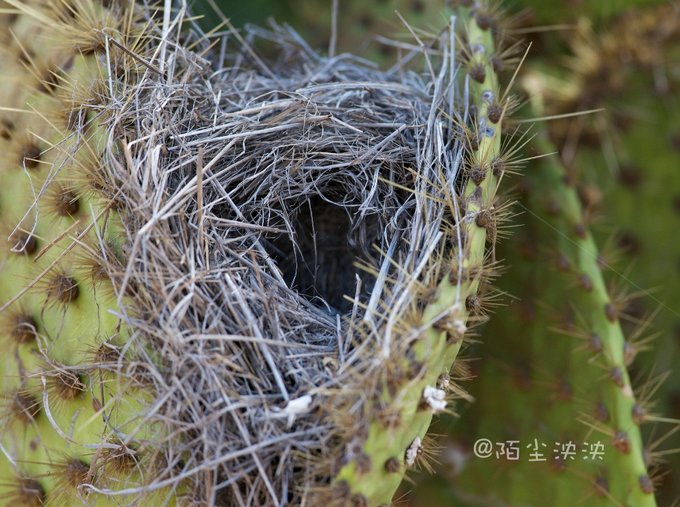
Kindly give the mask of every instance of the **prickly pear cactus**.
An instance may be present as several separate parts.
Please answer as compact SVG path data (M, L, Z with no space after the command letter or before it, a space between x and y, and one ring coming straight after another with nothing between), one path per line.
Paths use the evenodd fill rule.
M388 505L407 470L427 465L429 422L459 391L448 375L470 327L484 318L477 313L478 297L495 273L493 250L504 210L496 194L508 162L502 149L503 123L512 103L496 74L500 33L480 21L481 5L445 15L443 31L412 33L414 54L386 72L347 56L321 57L284 26L239 33L227 23L229 36L215 46L214 34L194 33L185 8L152 10L145 3L80 0L54 2L7 0L3 3L1 123L0 206L4 243L0 265L1 373L0 494L12 505ZM408 66L418 59L425 70L417 73Z
M547 131L562 153L551 163L530 163L520 187L523 230L501 247L500 254L512 268L500 286L518 299L499 311L484 332L478 383L470 388L477 401L459 425L452 423L452 442L444 452L451 458L445 469L460 501L494 498L499 504L520 505L583 503L590 505L646 505L656 496L660 505L671 505L675 496L665 455L676 446L672 441L677 423L663 398L675 379L664 382L677 347L672 336L674 290L678 287L664 279L674 267L674 241L666 241L674 193L680 188L674 175L664 172L677 157L669 146L677 104L669 89L653 92L649 69L669 78L655 82L673 88L673 42L677 18L669 5L627 13L593 33L588 22L581 20L579 36L571 38L576 53L556 79L555 60L545 48L559 46L547 42L535 57L525 78L531 98L543 97L542 111L533 116L556 115L605 107L606 113L568 118L543 127L543 153L558 151L545 142ZM623 264L644 251L641 235L659 247L631 267ZM500 487L490 488L487 479L494 472L512 477ZM490 449L472 449L476 439L490 439ZM652 129L632 112L643 111L656 128ZM591 453L594 442L602 444L602 460ZM498 385L506 386L510 393L498 397ZM513 443L513 458L501 447ZM605 227L593 220L603 215L608 222ZM630 160L637 160L645 170L635 170ZM662 287L650 296L643 288ZM640 192L641 180L647 182L646 192ZM663 189L652 181L666 181ZM604 248L596 249L592 238Z
M467 443L471 448L467 470L454 480L461 493L499 499L511 505L566 505L585 500L588 505L656 505L648 453L641 436L640 425L649 422L650 404L649 391L634 391L627 371L644 341L637 335L624 336L621 326L626 301L606 286L601 268L612 261L598 252L587 225L588 221L573 185L565 183L566 175L556 161L535 164L527 174L527 203L531 216L527 221L527 231L515 238L515 250L525 257L513 257L514 275L525 284L500 331L492 324L486 333L488 351L480 370L481 386L473 391L479 400L468 415L476 421L473 437ZM496 470L510 475L511 479L490 489L485 479ZM494 420L485 415L495 409L503 416Z
M504 171L501 147L501 128L508 97L501 95L492 61L495 54L494 34L478 23L472 11L463 13L462 24L466 39L463 51L474 111L474 129L467 131L467 168L469 179L460 196L451 196L454 216L460 212L459 230L465 246L453 248L449 274L433 292L425 295L430 302L422 317L423 321L434 323L419 338L413 349L417 361L421 363L422 376L415 389L410 386L396 390L389 386L385 392L379 392L374 402L374 422L369 422L367 438L357 458L341 469L336 479L336 488L347 491L349 500L361 504L366 500L369 505L387 505L401 480L399 473L406 467L410 467L427 459L426 432L434 412L442 411L446 404L444 397L450 383L449 370L461 347L469 321L475 322L474 305L480 287L493 271L486 258L486 242L494 243L500 216L497 212L496 188ZM399 454L404 447L406 451L403 464ZM377 467L369 465L376 462L384 465ZM453 222L446 227L458 227ZM402 368L407 368L407 363L403 361Z
M672 373L678 357L677 329L679 320L677 311L678 285L668 278L670 273L677 272L680 251L669 233L677 216L674 203L680 189L680 181L673 169L680 161L673 141L678 131L677 66L679 24L676 6L660 3L657 7L627 10L602 28L582 19L572 43L573 58L583 62L568 79L567 94L554 93L556 82L546 77L546 106L552 115L569 109L605 108L604 112L592 117L573 118L555 123L550 130L555 144L560 148L570 176L576 183L592 214L601 218L595 234L601 244L614 243L622 262L617 270L605 270L609 282L620 294L626 318L623 325L628 335L650 336L643 348L647 350L635 364L637 383L648 396L653 409L647 419L650 462L656 476L660 504L671 504L678 496L677 459L672 451L679 443L676 435L678 379Z
M97 56L104 49L106 32L135 39L138 19L122 17L123 11L90 2L2 2L2 40L0 98L2 161L0 165L0 210L3 244L0 255L0 316L2 323L1 400L0 417L2 424L0 470L0 496L11 505L80 505L88 492L80 486L96 479L100 485L113 488L138 484L138 456L126 436L145 393L116 372L123 367L125 331L109 278L111 271L119 268L119 224L115 217L116 199L100 174L102 130L98 127L97 106L103 81ZM111 44L111 61L128 67L133 61Z

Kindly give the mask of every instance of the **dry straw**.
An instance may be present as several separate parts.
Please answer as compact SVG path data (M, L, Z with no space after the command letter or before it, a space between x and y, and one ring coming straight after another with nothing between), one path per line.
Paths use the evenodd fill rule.
M449 29L411 48L388 72L348 53L328 57L314 51L290 28L273 24L270 29L249 27L239 33L230 26L206 36L187 29L186 11L166 11L163 21L149 17L144 41L124 50L114 37L105 37L108 73L98 106L107 134L103 182L123 222L122 265L104 248L127 332L124 348L135 353L133 362L114 361L109 346L106 364L122 378L132 378L154 392L147 411L136 420L115 426L120 442L102 444L99 458L129 447L131 462L143 455L158 468L139 485L122 488L93 485L88 489L114 495L138 495L187 482L179 491L203 505L309 505L365 438L373 413L367 408L393 376L408 375L398 366L430 322L422 321L423 310L441 280L462 255L458 197L462 187L465 146L470 142L466 86L458 77L454 38ZM136 64L139 78L129 79L117 68L112 55Z

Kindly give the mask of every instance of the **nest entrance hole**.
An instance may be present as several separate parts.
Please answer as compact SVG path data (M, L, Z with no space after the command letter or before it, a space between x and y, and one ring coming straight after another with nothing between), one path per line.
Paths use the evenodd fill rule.
M292 238L287 234L282 234L273 239L267 248L277 264L287 285L315 305L333 315L346 313L352 310L353 302L345 296L353 299L357 291L357 276L361 283L361 292L365 293L370 283L370 276L354 265L357 260L364 257L365 245L358 239L358 233L363 227L353 227L346 208L329 202L321 197L315 196L305 201L294 216Z

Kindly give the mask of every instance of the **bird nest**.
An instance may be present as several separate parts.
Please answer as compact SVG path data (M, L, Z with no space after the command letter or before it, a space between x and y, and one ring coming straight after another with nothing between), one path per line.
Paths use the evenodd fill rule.
M467 109L463 91L456 89L456 62L449 29L433 37L431 46L411 51L387 71L349 54L325 56L312 50L289 27L250 28L198 37L179 30L182 12L168 25L148 28L146 42L135 49L137 79L118 79L105 89L102 112L108 134L103 177L122 221L124 264L109 267L129 335L126 347L136 350L134 363L118 374L143 378L154 394L145 420L159 428L152 438L139 437L164 457L158 471L141 486L99 492L134 495L172 485L202 505L285 505L310 501L362 444L371 418L368 401L380 395L387 370L395 374L395 358L408 357L410 346L429 325L421 315L435 288L454 263L452 245L459 244L456 196L461 185ZM120 427L127 441L135 440L130 428Z

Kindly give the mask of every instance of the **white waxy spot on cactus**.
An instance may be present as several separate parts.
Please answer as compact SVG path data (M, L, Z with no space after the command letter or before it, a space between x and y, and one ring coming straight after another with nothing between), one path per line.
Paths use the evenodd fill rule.
M410 467L414 465L418 456L421 451L422 446L422 442L420 437L416 437L406 451L405 460L406 465Z
M275 407L272 411L276 412L271 417L278 418L282 418L287 417L288 421L287 422L290 427L297 416L305 414L309 412L313 397L310 395L305 395L289 401L283 409Z
M423 391L423 398L428 405L434 413L442 412L446 407L447 403L445 399L446 393L444 390L440 389L430 386L426 386Z

